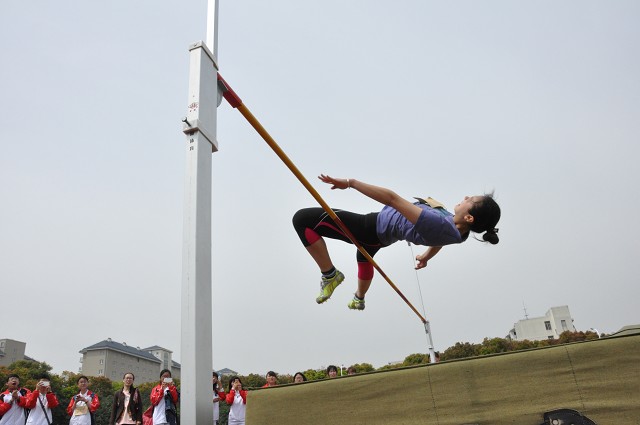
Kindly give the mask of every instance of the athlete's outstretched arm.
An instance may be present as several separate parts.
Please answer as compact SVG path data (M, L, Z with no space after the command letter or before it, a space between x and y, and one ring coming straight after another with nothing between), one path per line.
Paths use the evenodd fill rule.
M374 200L389 206L395 209L408 219L411 223L415 224L420 216L422 209L403 198L391 190L386 188L369 184L353 179L340 179L331 177L327 175L321 174L318 178L325 183L332 185L331 189L343 189L353 188L366 196Z

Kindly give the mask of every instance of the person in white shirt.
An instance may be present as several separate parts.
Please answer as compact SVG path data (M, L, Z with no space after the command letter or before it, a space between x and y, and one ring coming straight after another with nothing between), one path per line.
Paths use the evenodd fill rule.
M219 417L219 400L225 400L225 393L221 384L219 378L218 374L214 371L212 374L213 396L213 424L218 425Z
M173 382L170 371L165 369L160 372L160 383L151 391L150 398L153 408L153 425L177 425L177 415L176 406L179 399L179 395L176 387Z
M59 401L56 396L51 390L50 377L44 374L39 377L36 389L27 396L26 408L31 410L30 411L25 425L52 425L53 419L51 409L56 407L59 405Z
M26 389L20 387L20 380L19 376L15 374L8 375L6 386L8 389L0 394L0 425L21 425L25 424L26 414L25 408L27 399L26 397L30 392Z
M229 391L226 396L226 403L231 406L229 411L228 422L229 425L245 425L246 405L246 401L247 391L242 389L242 383L239 377L235 376L230 378L229 387Z

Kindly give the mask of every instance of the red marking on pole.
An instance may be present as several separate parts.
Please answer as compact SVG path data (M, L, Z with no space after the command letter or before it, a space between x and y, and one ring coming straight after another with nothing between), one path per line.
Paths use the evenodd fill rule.
M217 79L222 88L224 97L229 103L233 108L238 108L243 102L239 97L228 84L218 72Z

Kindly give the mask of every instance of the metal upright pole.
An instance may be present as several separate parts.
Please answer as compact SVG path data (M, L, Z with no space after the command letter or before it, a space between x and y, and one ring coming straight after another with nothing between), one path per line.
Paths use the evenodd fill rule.
M183 262L181 316L181 420L182 424L209 425L213 422L211 401L213 395L211 386L212 356L211 228L211 201L212 153L218 150L216 135L218 96L216 73L218 69L214 54L203 41L190 45L189 95L187 116L183 119L186 138L186 166L183 233ZM215 50L217 34L217 0L209 0L208 41Z
M436 358L432 337L429 320L424 323L425 329L425 330L428 340L428 351L430 359L430 363L436 363Z

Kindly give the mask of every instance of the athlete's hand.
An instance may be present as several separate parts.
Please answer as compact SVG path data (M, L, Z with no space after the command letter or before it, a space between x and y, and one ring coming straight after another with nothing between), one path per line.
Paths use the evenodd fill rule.
M317 177L323 182L332 185L331 190L337 189L341 189L342 190L347 189L350 187L349 183L349 179L338 179L331 177L327 175L321 174L321 175Z
M418 270L426 267L427 265L427 260L424 258L427 257L423 254L421 254L416 256L416 262L415 270Z

